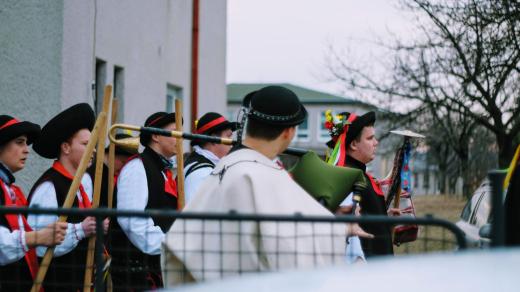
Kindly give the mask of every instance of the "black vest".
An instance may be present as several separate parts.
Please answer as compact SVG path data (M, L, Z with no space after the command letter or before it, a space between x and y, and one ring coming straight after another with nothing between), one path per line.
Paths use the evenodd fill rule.
M43 286L46 291L72 291L78 289L82 290L83 286L87 252L88 246L88 240L83 238L73 250L66 254L58 257L53 258L47 272ZM50 168L39 178L31 190L29 197L30 201L34 192L39 185L47 181L52 182L55 188L58 207L62 207L69 189L73 180L68 179L52 168ZM85 216L74 215L67 218L67 222L75 224L83 221ZM79 208L78 201L76 198L71 208Z
M113 258L112 265L112 274L114 282L115 290L122 289L122 287L129 287L127 283L132 283L137 290L149 287L145 278L151 276L147 273L152 273L153 277L161 274L160 265L160 255L148 255L142 252L132 244L117 222L116 218L112 218L112 228L110 233L111 239L111 249ZM165 167L163 162L158 154L149 148L146 148L139 156L133 159L141 159L145 168L148 190L148 200L145 210L153 209L172 210L177 210L177 198L165 192L164 188L165 180L162 172ZM174 218L163 218L152 216L155 225L160 227L165 234L174 222Z
M190 167L186 169L185 179L187 177L193 172L199 169L209 167L214 169L215 165L212 161L205 157L194 151L190 153L184 164L185 167Z
M31 289L33 280L31 276L30 270L24 256L21 259L17 261L0 267L0 291L28 291ZM0 225L8 229L12 232L13 231L9 225L6 218L2 215L0 218ZM0 188L0 206L5 206L4 192L2 188Z
M389 255L393 254L393 248L391 226L379 223L377 224L359 224L365 231L374 235L375 239L370 239L360 238L363 250L366 257L368 258L372 256L383 255ZM361 195L360 207L361 207L361 215L376 215L387 216L385 200L384 196L379 196L375 191L366 172L366 165L347 155L346 162L346 166L349 167L359 169L363 171L367 184L367 188Z

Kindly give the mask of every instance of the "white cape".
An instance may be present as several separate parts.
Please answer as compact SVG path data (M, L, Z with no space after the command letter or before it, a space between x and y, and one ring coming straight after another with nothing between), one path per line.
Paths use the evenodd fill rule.
M312 267L344 262L345 240L348 225L341 223L274 222L187 220L178 219L172 226L163 243L162 261L163 279L166 286L172 286L184 282L208 280L260 271ZM185 212L203 212L226 213L232 210L246 214L293 215L297 213L309 216L334 216L318 203L298 185L292 179L284 169L258 152L248 149L241 149L230 154L222 159L191 201L185 208Z

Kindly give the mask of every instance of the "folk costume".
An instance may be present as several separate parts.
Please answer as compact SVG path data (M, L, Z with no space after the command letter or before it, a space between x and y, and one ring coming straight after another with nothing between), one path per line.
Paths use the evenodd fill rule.
M171 286L186 282L208 280L260 271L310 267L343 262L343 253L345 246L346 224L339 224L294 222L286 223L276 222L188 220L177 219L165 238L162 257L163 275L166 286ZM218 162L208 178L204 182L190 203L185 208L185 212L211 212L226 213L233 210L247 214L270 214L293 215L298 212L304 215L334 216L307 193L292 179L284 168L256 150L242 146L235 148ZM271 86L257 91L250 99L245 101L249 108L248 118L275 127L290 127L300 124L308 114L293 92L281 87Z
M208 177L220 158L212 152L203 148L202 146L203 142L192 140L191 145L193 146L193 150L188 157L185 162L184 174L185 178L185 200L186 204L190 201L204 180ZM228 121L220 114L213 112L208 112L199 119L196 125L196 134L211 135L227 129L236 130L237 126L237 123Z
M26 232L33 231L27 222L25 214L7 214L0 216L0 291L29 291L38 270L38 263L35 248L28 248L26 241ZM8 115L0 115L0 147L13 139L23 135L27 135L27 144L29 145L40 136L40 126L26 121L22 122ZM0 206L13 207L24 207L28 205L26 198L22 191L15 183L15 178L9 168L0 161Z
M362 215L376 215L387 216L385 200L384 194L378 182L366 170L366 165L350 156L348 152L348 146L362 131L364 127L375 124L375 112L369 112L361 116L348 113L343 113L347 122L337 134L333 136L333 139L326 144L334 150L329 160L329 162L335 165L360 169L364 172L365 178L368 183L366 190L362 192L360 205ZM364 254L368 258L372 256L393 254L393 248L391 232L391 227L383 224L365 224L359 224L365 231L374 235L375 239L369 239L361 238L361 243Z
M115 230L112 235L112 275L115 289L127 290L129 286L139 290L159 288L163 286L162 282L160 264L160 252L161 244L174 219L162 217L138 218L119 217L114 225ZM117 181L117 210L144 210L153 209L176 210L178 207L176 182L172 173L173 166L169 158L161 155L148 146L152 135L143 132L140 137L140 142L145 148L142 153L131 158L123 167ZM150 116L145 123L145 127L156 127L160 128L175 122L175 113L158 112Z
M95 115L91 107L85 103L80 103L68 108L50 120L42 129L42 134L39 140L34 143L33 148L40 156L50 159L56 159L51 167L41 175L32 188L29 197L29 206L44 208L62 208L74 176L65 169L58 159L60 154L60 145L79 131L83 129L92 130L95 122ZM88 244L81 223L86 216L68 216L67 220L68 224L67 232L64 241L54 249L54 257L48 269L43 286L46 291L69 291L83 288L84 277ZM82 178L72 208L91 208L92 200L92 180L86 172ZM59 219L57 215L28 215L28 223L34 229L38 230ZM43 257L47 247L37 247L37 257Z

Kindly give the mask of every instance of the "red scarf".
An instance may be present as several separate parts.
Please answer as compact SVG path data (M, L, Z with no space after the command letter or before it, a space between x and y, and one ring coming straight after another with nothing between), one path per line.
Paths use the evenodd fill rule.
M169 194L175 197L176 198L178 197L176 180L174 179L173 178L172 171L169 169L163 170L166 177L164 188L164 191Z
M28 206L28 203L20 188L12 183L9 187L15 195L15 202L12 201L10 193L6 184L0 179L0 185L4 193L5 205L7 207L24 207ZM34 247L28 250L25 254L25 261L26 261L33 279L33 281L36 277L39 267L36 255L36 251ZM17 214L6 214L5 217L12 231L21 229L20 228ZM33 231L27 222L26 217L21 214L25 232L29 232Z
M379 182L376 181L371 174L367 173L366 174L370 181L375 192L378 196L384 196L384 194L382 190L381 189Z
M78 200L79 208L82 209L87 208L91 208L92 205L90 200L82 185L80 183L79 189L81 197L81 200L79 197ZM65 168L59 161L55 161L52 166L52 168L65 177L71 180L71 182L74 178Z

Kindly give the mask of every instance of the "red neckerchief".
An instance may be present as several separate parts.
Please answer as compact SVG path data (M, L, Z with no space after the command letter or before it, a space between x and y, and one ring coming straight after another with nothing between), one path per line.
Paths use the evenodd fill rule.
M169 193L168 194L173 196L176 198L178 198L177 187L176 181L177 180L173 179L172 171L170 169L166 169L163 171L166 177L165 182L164 189L165 193Z
M19 207L24 207L28 206L27 201L21 190L17 185L11 184L9 187L15 195L15 202L12 201L8 188L2 180L0 180L0 185L4 193L5 202L5 206L10 207L14 206ZM39 266L36 255L36 251L34 247L28 250L25 254L25 260L29 268L33 280L35 279L38 271ZM18 215L14 214L6 214L5 217L12 231L21 229L20 228L18 220ZM33 231L27 222L26 217L21 214L25 232L29 232Z
M81 201L78 197L78 204L80 209L89 208L93 207L92 206L91 202L82 185L80 183L79 189L81 197ZM52 168L65 177L71 180L75 179L74 178L64 167L59 161L55 161L52 166Z
M368 177L376 194L379 196L383 196L384 198L384 194L382 190L381 189L379 182L378 182L374 179L372 175L367 172L366 174Z

